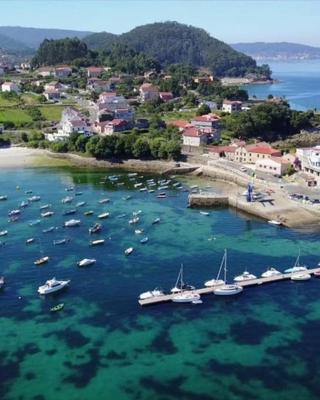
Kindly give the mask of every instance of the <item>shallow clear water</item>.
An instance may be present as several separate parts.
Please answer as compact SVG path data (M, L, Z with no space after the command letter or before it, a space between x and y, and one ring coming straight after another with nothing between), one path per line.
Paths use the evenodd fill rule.
M289 102L292 108L297 110L320 109L320 60L307 60L309 61L285 62L270 62L269 64L273 72L273 78L278 80L281 82L270 85L246 85L245 87L248 91L250 96L254 95L258 98L265 98L270 94L285 97Z
M161 304L141 309L137 302L138 293L157 287L169 289L174 285L181 262L185 263L185 280L197 286L216 275L224 249L228 249L229 279L248 268L251 273L260 274L270 265L283 269L293 264L300 246L303 262L314 267L319 261L319 234L301 233L275 227L227 209L211 210L209 216L203 216L196 210L186 208L187 193L171 189L167 199L158 199L155 195L135 190L125 174L120 178L126 185L99 184L106 173L74 170L9 170L0 172L0 194L8 194L8 200L0 203L0 229L10 230L1 249L0 275L6 276L7 285L0 293L0 398L7 400L70 400L107 398L122 399L282 399L318 399L320 394L318 375L320 360L318 356L320 319L319 280L314 279L303 283L286 282L246 289L239 297L223 298L204 296L202 305ZM96 220L96 216L84 217L83 212L90 209L96 212L110 211L110 218L103 221L104 230L93 237L109 239L103 247L90 248L88 229ZM59 279L71 279L70 288L53 296L44 298L37 295L37 287L53 276ZM25 209L19 222L7 224L7 212L19 206L29 188L42 199ZM128 222L131 213L142 209L139 226L150 239L144 246ZM39 206L50 202L56 215L31 228L27 222L40 217ZM75 193L64 191L70 184L83 193L69 206L62 206L61 198ZM62 217L62 211L79 201L88 202L73 216ZM94 257L98 262L91 267L78 269L75 262L84 257ZM62 228L62 222L73 217L82 219L79 228ZM50 256L49 263L40 267L32 265L41 253ZM68 237L71 243L53 247L52 240ZM50 314L50 307L65 302L64 311ZM24 241L33 235L38 242L27 247ZM53 225L59 229L45 235L41 230ZM128 258L123 252L130 245L136 249ZM107 197L112 200L109 204L99 204L98 200ZM161 224L151 225L155 217L161 217ZM129 193L133 199L123 200ZM128 215L124 218L116 218L123 213Z

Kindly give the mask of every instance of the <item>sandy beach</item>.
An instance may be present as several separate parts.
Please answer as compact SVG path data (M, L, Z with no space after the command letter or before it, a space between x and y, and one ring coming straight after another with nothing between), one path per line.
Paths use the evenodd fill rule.
M45 151L41 149L34 149L18 147L11 147L7 148L0 148L0 168L9 168L28 167L32 166L36 158L44 155Z

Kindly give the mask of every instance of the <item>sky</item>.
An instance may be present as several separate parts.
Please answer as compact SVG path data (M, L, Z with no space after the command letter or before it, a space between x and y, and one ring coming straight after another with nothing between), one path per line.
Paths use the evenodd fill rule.
M125 32L139 25L155 22L176 21L196 26L204 29L213 36L228 43L263 41L287 41L320 46L320 37L318 28L320 24L320 0L173 0L0 0L0 25L72 29L98 32L105 31L119 34Z

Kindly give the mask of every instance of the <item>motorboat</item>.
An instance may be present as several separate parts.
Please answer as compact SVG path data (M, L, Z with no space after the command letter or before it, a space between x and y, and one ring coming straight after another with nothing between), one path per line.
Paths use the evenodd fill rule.
M85 212L84 213L85 216L90 216L94 214L94 212L90 210Z
M63 216L72 215L76 213L78 211L75 209L69 209L71 210L66 210L63 214Z
M225 252L221 261L217 276L215 279L212 279L205 282L204 285L207 287L211 287L220 286L225 284L225 281L219 278L221 274L222 269L224 265L226 254Z
M48 212L41 213L41 217L45 217L43 218L48 217L50 217L55 214L54 213L53 211L46 211Z
M157 219L153 220L152 224L154 224L152 225L156 224L160 222L160 218L155 218Z
M101 245L105 243L105 240L103 239L98 239L100 240L95 240L90 242L91 247L92 246Z
M7 200L8 196L7 198L7 195L1 195L0 197L0 201L4 201Z
M225 250L223 261L224 277L224 284L214 288L212 292L216 295L223 296L228 296L238 294L242 292L244 288L236 283L232 284L227 284L227 275L226 277L227 271L227 251ZM219 274L217 278L218 280L219 278Z
M91 259L85 258L81 260L82 261L77 262L77 266L82 267L88 266L92 265L96 263L96 259Z
M156 191L154 189L150 189L149 191L148 189L148 193L154 193Z
M29 222L29 226L32 226L30 227L40 224L41 220L40 222L40 219L36 219L38 220L33 220Z
M138 235L143 233L145 231L142 229L137 229L133 232Z
M308 268L305 266L300 265L300 250L299 248L299 253L295 262L294 266L285 270L284 272L287 273L294 273L299 272L306 271Z
M35 242L35 239L34 238L30 238L26 240L26 244L30 244Z
M38 259L35 261L34 262L35 265L41 265L48 262L49 261L49 257L47 256L43 257L42 257Z
M54 231L55 229L55 227L53 226L50 227L42 230L44 231L41 232L45 233L49 233Z
M142 186L144 184L142 183L136 183L135 185L134 183L134 188L138 188Z
M136 177L138 174L139 173L128 173L128 177Z
M134 249L133 247L130 247L125 250L125 255L127 256L131 254L133 254L131 253L135 250Z
M55 278L50 279L52 280L47 280L46 283L38 288L38 293L42 295L53 293L62 289L68 285L70 281L70 280L63 281L63 280L60 281Z
M268 220L269 225L270 224L279 226L282 225L282 222L281 222L277 220Z
M320 277L320 268L318 271L317 269L314 273L314 276L318 278Z
M297 272L292 274L290 279L293 281L305 281L310 279L312 275L307 272L300 271L302 272Z
M23 200L20 204L20 208L25 208L29 206L29 203L24 201Z
M21 214L21 210L19 209L14 209L16 210L11 210L8 214L9 217L16 216Z
M199 302L201 298L200 294L197 293L192 291L183 291L179 293L173 295L172 300L172 302L181 303L191 303L189 302L196 304L196 302Z
M52 206L50 204L46 204L41 206L40 205L40 210L45 210L50 208Z
M106 213L99 214L98 217L100 219L105 219L109 217L110 213L108 212L104 212Z
M81 202L76 203L75 207L79 208L80 207L84 206L86 203L85 201L81 201Z
M268 270L261 274L261 277L266 278L278 275L281 275L281 272L272 267L271 266Z
M54 240L53 243L55 245L62 245L67 243L71 240L70 239L62 238L64 239Z
M75 227L80 225L81 223L81 221L80 220L73 219L66 221L64 224L65 227Z
M157 196L157 198L166 198L167 197L166 193L159 193Z
M137 224L139 221L139 217L135 217L129 220L129 224Z
M96 223L91 227L89 229L89 234L97 233L101 231L102 229L102 224Z
M139 241L141 242L139 243L143 244L147 243L149 239L147 238L149 237L145 237Z
M258 278L255 275L251 274L247 271L245 271L240 275L235 277L234 280L236 282L240 282L254 279Z
M211 214L209 212L201 211L200 210L200 214L205 216L209 216Z
M142 300L148 299L154 297L156 297L164 295L163 291L159 289L155 288L157 289L151 290L153 291L148 291L140 294L139 299Z
M0 238L2 236L6 236L8 233L8 231L6 230L2 230L4 231L0 231Z
M105 204L111 201L110 200L109 198L105 198L100 200L99 199L99 204Z
M29 202L36 202L41 200L41 197L39 196L35 196L37 195L33 196L29 198L28 199Z
M4 276L0 277L0 289L2 289L5 283L4 277L2 277Z
M73 201L73 197L69 196L66 197L61 200L61 202L64 204L69 204Z

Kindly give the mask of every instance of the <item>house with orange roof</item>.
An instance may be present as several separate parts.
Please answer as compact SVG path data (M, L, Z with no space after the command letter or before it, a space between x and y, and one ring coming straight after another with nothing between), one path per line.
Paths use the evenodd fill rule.
M257 143L243 146L243 145L236 148L234 160L242 163L255 164L257 160L266 159L272 157L281 157L282 153L278 150L273 148L270 144L263 142L259 142L261 143Z
M198 147L202 145L206 145L208 142L208 134L203 132L199 129L195 127L191 126L192 127L187 127L183 132L183 145L190 148L191 147Z

